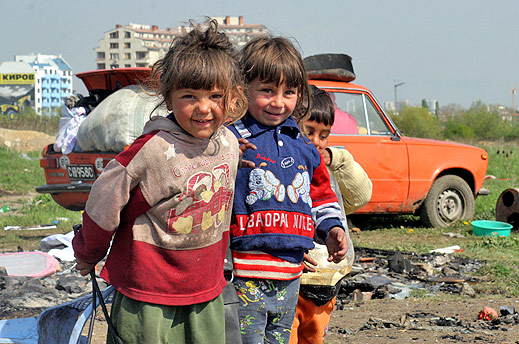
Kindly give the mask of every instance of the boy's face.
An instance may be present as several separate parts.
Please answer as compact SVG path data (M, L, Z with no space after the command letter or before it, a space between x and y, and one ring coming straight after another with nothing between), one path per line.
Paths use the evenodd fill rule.
M306 130L306 134L315 147L321 150L326 148L328 145L328 138L330 134L331 125L327 125L313 121L308 120L304 122Z
M223 124L226 118L224 111L224 92L216 88L212 90L177 89L171 92L169 99L166 100L168 110L172 111L178 123L183 129L194 137L203 139L208 138Z
M269 126L277 126L288 118L293 112L298 100L298 93L296 88L289 88L282 78L279 85L272 83L264 83L257 78L250 82L248 86L247 97L249 102L248 109L254 119L262 124Z

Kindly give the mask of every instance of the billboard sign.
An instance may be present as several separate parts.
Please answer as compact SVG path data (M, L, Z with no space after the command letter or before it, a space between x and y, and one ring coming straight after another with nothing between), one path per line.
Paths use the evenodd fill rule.
M0 73L0 113L5 114L12 118L18 113L22 111L27 106L34 107L35 95L35 73Z

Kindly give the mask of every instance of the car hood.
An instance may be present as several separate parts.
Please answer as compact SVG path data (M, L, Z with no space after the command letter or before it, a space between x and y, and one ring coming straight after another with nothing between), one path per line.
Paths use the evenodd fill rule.
M82 80L89 92L94 89L98 89L114 91L123 87L144 82L150 75L151 69L143 67L137 67L133 68L125 68L97 70L74 74Z
M419 138L404 136L400 136L400 139L408 144L413 145L420 145L427 146L442 147L455 148L472 149L476 151L479 151L486 154L487 152L483 149L471 145L453 142Z

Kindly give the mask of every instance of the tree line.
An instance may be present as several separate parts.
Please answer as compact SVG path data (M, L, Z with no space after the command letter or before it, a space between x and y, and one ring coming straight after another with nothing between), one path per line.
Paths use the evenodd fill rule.
M441 108L435 113L430 113L426 103L422 102L422 107L409 106L403 107L399 113L390 113L391 117L399 129L407 136L444 140L463 141L474 141L487 140L494 141L498 140L511 141L519 139L519 119L517 115L512 115L513 112L505 111L494 105L487 105L478 100L472 104L468 109L464 109L460 106L456 104L450 104Z

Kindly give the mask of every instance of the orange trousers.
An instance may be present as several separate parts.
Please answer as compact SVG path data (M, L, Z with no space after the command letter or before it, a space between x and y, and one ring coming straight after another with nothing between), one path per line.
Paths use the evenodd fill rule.
M298 303L296 308L296 312L291 331L290 344L322 344L326 328L329 323L331 314L336 304L336 298L334 298L327 303L321 306L317 306L314 302L300 294L298 298Z

